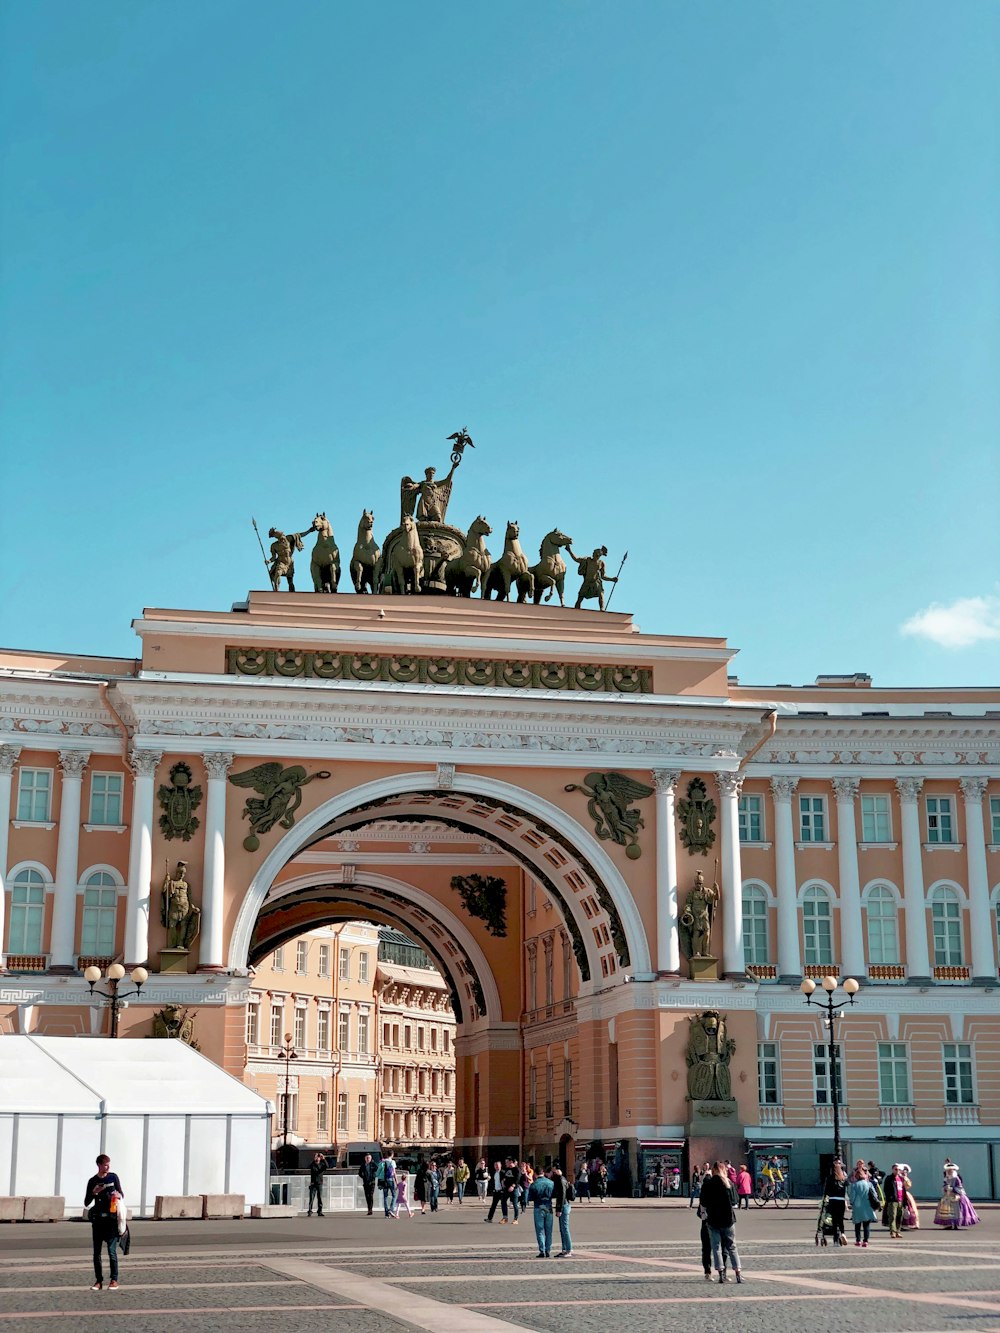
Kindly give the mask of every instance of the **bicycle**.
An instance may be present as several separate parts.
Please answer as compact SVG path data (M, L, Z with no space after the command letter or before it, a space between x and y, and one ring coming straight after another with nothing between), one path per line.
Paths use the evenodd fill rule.
M759 1181L753 1197L754 1202L757 1207L762 1207L772 1200L778 1208L785 1208L789 1206L790 1198L786 1186L781 1182L776 1184L766 1181Z

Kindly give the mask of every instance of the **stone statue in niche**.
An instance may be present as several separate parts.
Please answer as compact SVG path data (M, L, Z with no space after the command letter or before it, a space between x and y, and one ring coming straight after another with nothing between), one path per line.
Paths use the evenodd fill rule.
M168 862L161 897L161 921L167 932L167 950L188 951L200 929L201 911L193 902L186 876L186 861L178 861L174 873L170 872Z
M687 958L711 958L711 937L716 909L720 900L720 890L717 882L707 886L702 871L697 871L694 884L687 894L684 907L679 919L679 931L681 948Z
M736 1047L735 1041L728 1036L726 1019L713 1009L689 1018L690 1023L687 1057L689 1098L695 1102L728 1102L732 1100L732 1094L729 1064Z

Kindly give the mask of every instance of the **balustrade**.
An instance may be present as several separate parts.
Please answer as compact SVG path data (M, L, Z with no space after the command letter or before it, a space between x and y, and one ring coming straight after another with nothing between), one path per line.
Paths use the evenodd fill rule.
M880 1106L880 1125L893 1127L914 1125L914 1105L909 1105L892 1104Z

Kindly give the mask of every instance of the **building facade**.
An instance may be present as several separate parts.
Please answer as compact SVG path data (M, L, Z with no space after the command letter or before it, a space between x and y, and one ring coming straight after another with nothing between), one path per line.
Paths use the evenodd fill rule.
M398 932L363 922L318 926L279 945L253 968L247 1003L247 1059L244 1080L275 1106L273 1147L322 1151L345 1164L379 1144L391 1143L398 1153L449 1151L454 1135L454 1018L445 981L424 953Z
M152 1013L173 1004L194 1012L200 1047L240 1078L248 1063L249 1003L266 1025L261 963L299 935L362 920L414 939L445 979L454 1016L455 1142L470 1156L516 1147L547 1156L624 1143L634 1176L652 1151L684 1152L694 1134L686 1061L692 1019L718 1010L733 1042L730 1141L782 1147L806 1180L831 1142L827 1031L797 989L803 976L856 976L863 988L838 1024L845 1146L884 1162L903 1156L931 1181L948 1152L979 1196L999 1192L1000 1032L997 953L1000 900L1000 691L883 689L864 676L818 678L811 686L747 686L728 673L734 654L724 640L642 634L628 615L447 599L255 593L231 612L147 610L137 623L140 661L5 652L0 724L0 867L4 875L2 1030L102 1035L107 1012L91 1005L79 969L91 960L147 965L152 976L121 1017L122 1036L149 1036ZM349 1075L374 1127L432 1131L433 1093L378 1086L374 1026ZM180 858L201 911L200 932L179 966L160 916L160 884ZM683 955L684 903L698 870L720 887L710 941L718 973ZM380 969L401 1029L440 1002L388 962ZM295 1025L295 993L268 979L284 996L281 1023ZM432 1088L439 1060L426 1049L424 1088Z

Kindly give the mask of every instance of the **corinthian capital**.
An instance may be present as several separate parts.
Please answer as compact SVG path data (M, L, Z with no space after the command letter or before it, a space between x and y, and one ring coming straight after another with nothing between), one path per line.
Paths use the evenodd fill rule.
M857 797L860 785L859 779L854 777L840 777L833 779L832 784L837 802L853 802Z
M975 804L981 802L986 793L988 785L988 778L977 776L960 779L960 786L964 797L967 802Z
M6 744L0 746L0 774L8 774L12 773L21 752L21 746Z
M78 750L64 750L59 752L59 762L65 776L81 778L91 757L90 752Z
M897 777L895 780L901 803L916 803L923 787L923 779L915 777Z
M679 771L655 769L650 772L655 792L670 794L674 792L681 776Z
M744 781L743 775L738 773L725 772L716 774L716 779L720 795L724 797L739 797Z
M790 801L798 786L798 778L785 776L776 776L771 778L770 783L773 796L776 801Z
M233 753L223 752L212 752L203 756L209 779L226 779L234 759Z
M163 756L161 751L156 751L144 749L139 749L133 746L129 753L129 763L136 777L152 777Z

